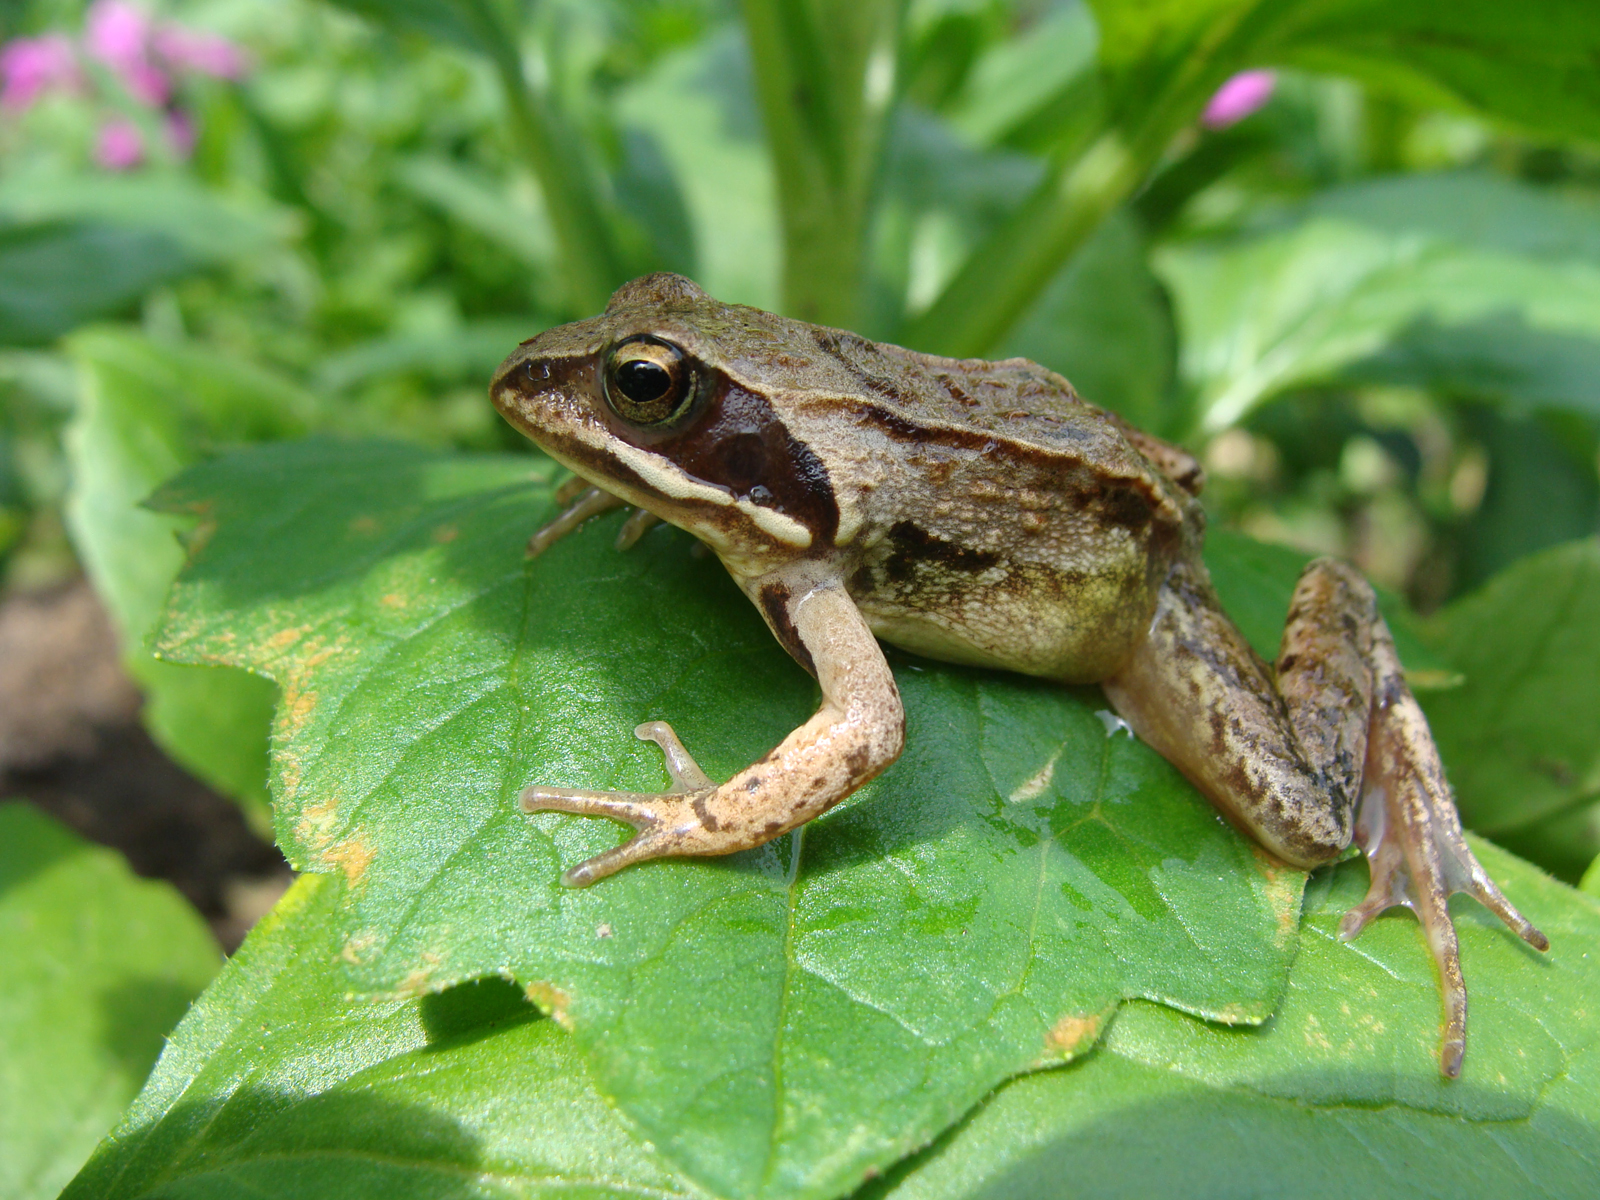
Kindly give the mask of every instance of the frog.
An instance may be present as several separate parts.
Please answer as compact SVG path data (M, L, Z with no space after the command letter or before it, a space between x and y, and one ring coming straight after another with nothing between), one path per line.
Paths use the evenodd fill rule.
M564 871L561 883L581 888L645 860L747 851L814 820L891 766L905 746L905 713L882 642L928 658L1101 688L1115 713L1274 861L1309 871L1360 849L1369 861L1370 888L1339 924L1346 941L1394 905L1414 911L1438 971L1443 1014L1438 1065L1447 1078L1462 1071L1468 999L1448 897L1467 892L1539 951L1549 942L1504 896L1467 844L1438 750L1370 584L1353 566L1329 556L1310 561L1295 586L1275 663L1264 662L1222 609L1202 556L1204 471L1194 455L1081 398L1065 378L1030 361L941 358L714 298L685 276L657 272L619 287L600 316L552 328L522 343L492 376L491 400L507 421L573 474L560 513L530 539L532 556L605 510L633 508L617 542L627 546L658 520L680 527L707 546L758 610L775 639L821 688L818 710L761 758L721 784L703 772L667 721L642 723L634 734L661 747L671 788L654 794L532 784L518 796L521 810L607 817L633 827L632 838Z

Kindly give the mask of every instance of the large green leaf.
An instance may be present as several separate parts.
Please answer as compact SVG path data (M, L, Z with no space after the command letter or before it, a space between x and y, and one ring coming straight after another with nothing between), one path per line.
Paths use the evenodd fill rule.
M1291 973L1284 1011L1258 1030L1231 1030L1137 1001L1118 1014L1106 1045L1071 1066L1032 1074L1004 1088L928 1149L865 1190L866 1195L1039 1197L1069 1193L1082 1197L1239 1195L1500 1197L1505 1195L1586 1196L1600 1157L1592 996L1600 953L1600 906L1480 843L1476 850L1553 938L1549 960L1535 960L1485 915L1465 909L1459 923L1478 996L1464 1078L1441 1081L1432 1058L1438 998L1415 924L1406 915L1376 922L1354 952L1334 938L1338 915L1365 887L1364 867L1348 862L1321 879L1308 898L1307 937ZM66 1200L119 1200L165 1194L207 1200L247 1194L366 1197L720 1196L683 1171L605 1098L575 1037L537 1014L512 986L490 979L417 999L351 1003L333 967L345 947L343 878L306 875L255 932L183 1023L143 1093L66 1194Z
M136 879L115 853L89 845L25 803L0 804L0 944L5 956L0 978L0 1194L11 1200L51 1200L74 1174L141 1085L171 1029L218 968L219 955L207 928L187 903L168 885Z
M304 876L258 926L177 1031L146 1088L65 1195L73 1200L117 1200L159 1194L218 1200L246 1195L337 1197L347 1200L407 1198L706 1196L673 1168L596 1093L573 1039L500 979L471 984L420 999L353 1004L333 966L342 950L343 881L337 876Z
M1522 559L1474 593L1454 603L1433 618L1427 630L1432 644L1465 676L1463 687L1427 697L1427 710L1469 824L1491 832L1508 832L1600 799L1600 684L1595 671L1600 659L1600 539L1589 538Z
M343 874L348 891L338 907L340 968L362 992L405 996L497 973L524 983L569 1026L598 1090L678 1173L719 1194L833 1195L931 1138L1003 1078L1087 1049L1121 998L1140 995L1228 1021L1260 1021L1275 1007L1293 945L1301 874L1271 868L1144 745L1105 732L1100 693L899 659L911 735L902 762L848 803L787 839L729 859L652 863L580 892L558 886L559 869L618 840L609 822L516 812L518 790L535 781L646 789L662 785L660 759L627 734L642 719L670 717L711 774L725 777L760 755L810 711L811 689L719 567L690 557L687 537L662 528L625 555L609 548L614 521L599 522L527 563L520 547L549 509L549 463L541 459L448 457L391 445L323 442L269 446L193 469L161 494L162 507L202 518L158 638L165 656L246 666L281 683L272 762L280 842L297 867Z
M154 736L178 761L219 790L240 799L259 821L266 817L266 741L274 690L267 681L234 669L197 669L158 662L150 656L145 642L184 555L175 535L183 523L140 507L152 490L182 467L228 444L304 431L315 412L313 400L295 388L237 360L192 348L164 345L133 333L94 329L75 336L68 347L79 371L79 401L67 442L74 479L66 510L76 550L118 628L128 669L147 696L144 720Z
M1011 1083L949 1135L868 1193L901 1199L1029 1198L1065 1194L1088 1199L1191 1196L1408 1197L1471 1200L1534 1195L1560 1200L1592 1196L1600 1167L1600 1030L1592 999L1600 985L1600 905L1480 841L1474 850L1551 938L1549 957L1536 956L1475 905L1456 911L1473 997L1472 1024L1463 1077L1453 1082L1415 1070L1437 1026L1434 976L1419 953L1422 939L1409 915L1381 919L1363 934L1354 954L1336 936L1340 914L1363 895L1367 874L1359 862L1341 865L1308 890L1302 946L1282 1012L1258 1030L1227 1030L1138 1003L1121 1011L1103 1046L1083 1062Z
M1561 406L1593 415L1600 409L1600 220L1593 212L1508 184L1471 176L1398 178L1331 193L1307 203L1287 229L1166 247L1155 260L1174 297L1182 339L1181 371L1195 395L1196 417L1207 429L1221 429L1286 389L1351 380L1392 382L1532 406Z

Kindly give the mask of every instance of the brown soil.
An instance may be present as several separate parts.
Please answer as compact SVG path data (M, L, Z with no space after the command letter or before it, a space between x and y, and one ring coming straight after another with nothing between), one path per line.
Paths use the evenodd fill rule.
M26 799L89 839L119 850L138 874L168 881L182 892L209 922L223 948L230 953L293 877L277 849L254 833L236 806L179 767L151 740L138 719L140 696L121 668L115 635L92 589L82 580L45 591L10 595L0 605L0 800Z

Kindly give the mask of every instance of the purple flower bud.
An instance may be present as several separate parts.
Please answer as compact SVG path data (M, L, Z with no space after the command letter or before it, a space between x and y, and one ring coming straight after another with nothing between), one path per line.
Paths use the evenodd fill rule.
M1200 118L1202 124L1211 129L1225 128L1254 113L1266 104L1275 89L1276 75L1272 70L1251 70L1236 74L1222 84L1211 98Z
M234 43L219 36L174 25L164 25L155 29L152 40L156 54L169 67L189 70L219 78L237 80L246 73L248 61L244 51Z
M144 156L143 140L137 127L131 122L122 118L117 118L105 123L100 129L95 150L95 159L98 164L110 170L128 170L140 164Z
M85 48L90 56L102 62L113 71L133 98L153 108L165 105L171 94L171 84L166 74L151 62L148 52L151 33L150 24L143 14L122 0L96 0L86 15L84 40Z
M0 108L16 113L25 110L44 92L54 87L63 87L76 90L82 86L82 77L70 40L63 34L48 34L37 38L17 38L0 47L0 74L4 80L0 95Z

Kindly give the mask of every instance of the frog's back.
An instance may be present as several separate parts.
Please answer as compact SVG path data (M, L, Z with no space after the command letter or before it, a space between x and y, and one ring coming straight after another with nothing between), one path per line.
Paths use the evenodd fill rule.
M1197 469L1184 453L1132 430L1118 418L1080 399L1065 379L1028 360L955 360L926 355L828 329L805 327L840 371L830 381L812 365L794 391L794 421L825 462L850 465L835 475L842 537L854 559L849 588L875 630L885 640L940 659L996 666L1071 681L1096 681L1119 667L1147 628L1161 582L1189 539L1198 538Z

